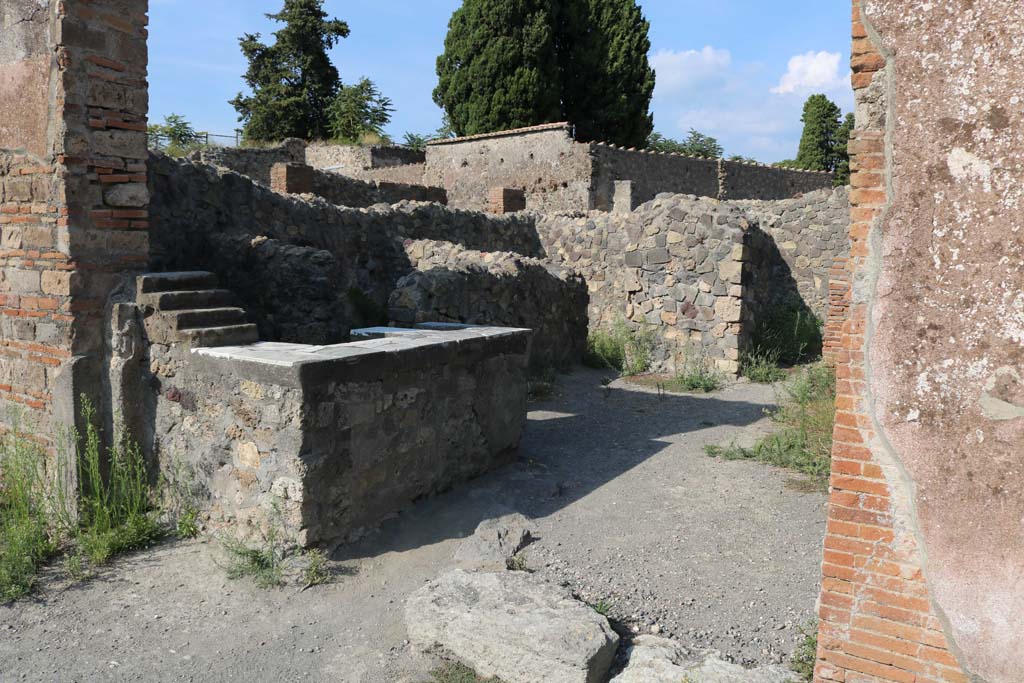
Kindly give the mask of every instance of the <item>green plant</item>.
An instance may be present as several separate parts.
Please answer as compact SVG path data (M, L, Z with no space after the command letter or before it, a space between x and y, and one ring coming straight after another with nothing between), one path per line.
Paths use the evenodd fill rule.
M620 371L622 375L629 376L640 374L649 370L655 343L655 333L652 327L645 325L639 326L636 330L632 330L625 321L620 319L615 322L610 330L601 329L595 330L588 335L587 346L584 362L591 367L613 369Z
M683 355L682 364L677 370L675 379L666 386L687 391L701 391L705 393L709 393L720 389L724 382L724 376L715 369L702 348L692 344Z
M763 439L751 448L711 446L704 447L707 454L729 460L751 459L798 471L813 478L823 487L827 482L831 463L832 432L834 423L835 376L832 368L822 363L809 367L794 377L785 387L786 395L779 408L772 415L772 419L782 427Z
M772 354L780 364L793 365L819 357L822 348L823 338L823 325L821 320L808 310L800 301L793 300L773 306L763 313L755 326L752 338L753 348L760 354Z
M524 572L529 572L526 555L522 553L518 553L507 559L506 564L507 569L511 571Z
M327 555L323 550L317 549L304 552L304 557L306 561L306 565L302 573L303 590L319 585L323 585L332 582L334 577L330 569Z
M586 603L593 611L602 616L608 617L612 609L612 605L604 600L600 600L595 603Z
M411 132L405 132L403 139L403 145L411 149L421 151L425 149L428 141L427 136Z
M530 371L527 381L527 397L530 402L542 401L550 399L554 393L554 386L556 378L556 374L554 368L547 366Z
M805 627L800 627L799 630L804 637L793 653L790 660L790 668L804 681L808 683L813 682L814 669L817 657L817 640L818 628L816 622L812 622Z
M117 553L149 546L161 536L163 531L157 519L152 493L141 451L123 427L119 429L117 438L107 452L106 462L101 462L101 447L95 412L88 398L82 395L81 409L86 428L83 453L78 459L79 481L79 524L72 529L75 542L93 564L103 564ZM107 471L105 477L102 469L105 464Z
M665 137L659 133L653 133L647 138L646 148L655 151L682 154L690 156L713 159L721 158L724 150L716 138L701 133L690 128L687 138L681 141Z
M184 509L176 521L176 534L179 538L188 539L197 537L200 533L199 518L199 512L196 508L189 506Z
M329 126L334 138L338 140L359 142L368 134L382 139L384 135L384 127L391 121L391 115L394 111L392 100L382 95L373 82L364 77L352 86L341 86L328 111L330 119Z
M225 537L220 540L221 546L228 556L228 563L225 568L228 578L234 580L247 577L251 578L259 588L269 588L283 585L283 572L282 563L285 555L276 542L276 537L272 532L261 545L251 546L235 538Z
M752 351L741 354L740 371L743 376L757 383L773 383L786 378L786 372L780 368L778 361L780 353L777 349L767 351L757 348Z
M447 662L430 673L435 683L503 683L497 678L493 678L485 679L479 676L472 669L461 663L455 662Z
M44 495L46 488L42 470L44 454L41 448L21 433L16 425L14 429L0 438L0 604L27 595L33 588L40 565L56 551L56 543L50 532L50 525Z

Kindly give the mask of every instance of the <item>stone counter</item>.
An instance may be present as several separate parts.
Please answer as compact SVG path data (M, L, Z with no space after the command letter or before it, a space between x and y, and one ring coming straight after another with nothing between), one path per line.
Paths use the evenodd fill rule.
M302 545L354 537L418 498L436 493L511 460L518 445L526 414L526 371L531 331L487 326L461 329L415 330L384 328L354 332L355 343L325 346L272 343L193 350L162 382L156 426L166 468L187 468L205 492L213 525L232 525L240 536L258 536L276 524L287 539Z

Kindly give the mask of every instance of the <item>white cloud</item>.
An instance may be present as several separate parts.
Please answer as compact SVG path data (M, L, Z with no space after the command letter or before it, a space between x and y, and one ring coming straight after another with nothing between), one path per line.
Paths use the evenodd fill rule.
M649 59L656 72L656 94L659 96L679 93L707 81L725 77L732 61L731 53L727 50L706 46L700 50L660 50Z
M782 77L778 85L772 88L771 92L777 94L804 93L814 90L831 90L843 86L843 80L839 74L839 66L842 54L822 51L818 52L811 52L794 56L788 61L788 70Z

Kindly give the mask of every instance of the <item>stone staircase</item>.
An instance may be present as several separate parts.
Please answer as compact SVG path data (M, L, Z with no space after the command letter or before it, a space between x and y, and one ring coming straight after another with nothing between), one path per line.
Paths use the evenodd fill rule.
M137 302L144 312L146 330L151 342L164 344L185 343L192 347L242 346L259 341L256 325L249 322L245 311L239 305L236 297L231 291L219 288L216 274L199 271L143 274L137 278Z

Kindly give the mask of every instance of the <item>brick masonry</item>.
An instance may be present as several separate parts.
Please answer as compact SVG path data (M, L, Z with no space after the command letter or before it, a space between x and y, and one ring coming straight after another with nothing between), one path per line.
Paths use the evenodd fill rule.
M829 346L837 371L837 407L828 527L823 564L817 682L867 683L1018 682L1024 663L1021 639L1024 495L1019 474L1024 440L1024 389L1018 369L1024 364L1022 237L1016 206L1021 192L1019 110L1007 109L1021 77L1015 39L1024 29L1024 8L1009 0L933 3L910 0L854 0L852 65L858 126L851 141L851 255L845 265L837 262Z
M59 3L18 0L4 6L4 23L16 24L19 35L0 50L0 102L22 101L22 93L49 92L45 107L30 94L26 108L6 117L0 132L0 237L3 360L0 366L0 393L7 425L13 420L11 407L29 410L21 419L37 424L38 433L52 438L57 423L71 424L77 396L84 392L103 405L105 308L113 292L124 280L123 271L143 268L148 258L148 198L145 182L147 92L146 3L123 0L70 0Z

